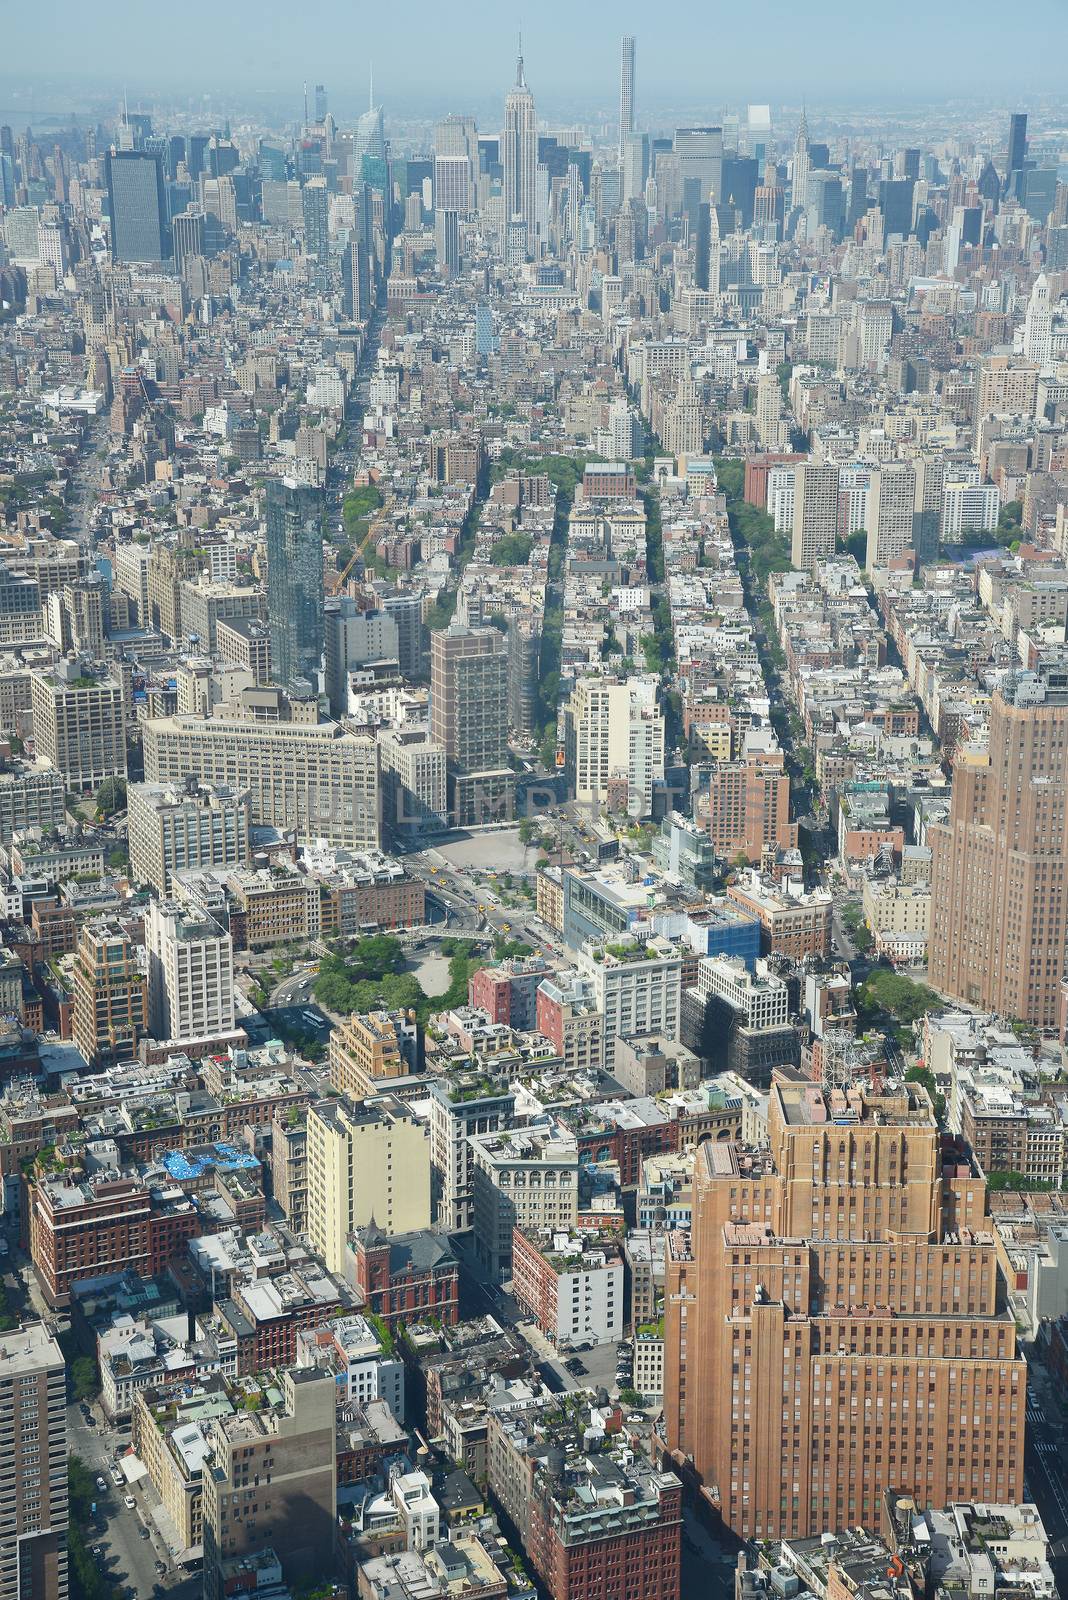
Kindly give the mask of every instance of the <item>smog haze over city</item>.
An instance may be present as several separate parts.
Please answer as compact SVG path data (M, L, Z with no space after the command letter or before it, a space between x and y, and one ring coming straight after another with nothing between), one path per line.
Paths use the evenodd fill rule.
M6 9L0 29L0 1600L1053 1600L1068 1593L1068 849L1068 16L1062 3L891 6L503 5L59 4Z

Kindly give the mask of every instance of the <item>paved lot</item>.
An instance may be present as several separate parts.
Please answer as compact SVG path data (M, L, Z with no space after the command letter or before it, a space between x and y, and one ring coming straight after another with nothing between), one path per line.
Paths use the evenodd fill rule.
M437 846L432 853L459 868L473 868L480 871L532 871L539 852L536 848L520 843L518 829L502 828Z

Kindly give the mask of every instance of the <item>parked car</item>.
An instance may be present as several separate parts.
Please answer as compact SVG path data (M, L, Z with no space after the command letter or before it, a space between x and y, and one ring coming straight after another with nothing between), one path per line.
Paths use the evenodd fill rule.
M96 1476L96 1488L101 1491L106 1491L107 1487L107 1482L103 1476Z
M134 1510L136 1507L136 1501L132 1495L128 1494L124 1496L123 1503L127 1510Z
M142 1524L139 1527L138 1532L141 1539L145 1540L149 1539L150 1536L148 1528Z

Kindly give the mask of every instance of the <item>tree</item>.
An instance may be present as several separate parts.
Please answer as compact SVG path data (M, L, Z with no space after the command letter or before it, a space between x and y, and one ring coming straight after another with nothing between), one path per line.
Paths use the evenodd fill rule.
M127 787L126 779L119 776L113 776L104 780L96 794L95 805L98 816L109 816L126 807Z
M503 537L495 542L492 548L491 557L494 564L500 566L519 566L528 563L532 547L532 538L526 534L515 532Z
M75 1358L70 1369L73 1394L75 1400L80 1402L93 1399L99 1392L100 1384L96 1361L90 1356L83 1355Z
M846 551L854 557L860 567L864 568L867 557L867 546L868 536L866 530L858 529L847 537L846 544Z
M905 1081L919 1083L926 1089L931 1100L937 1120L941 1123L944 1119L946 1108L945 1098L937 1087L937 1082L929 1069L916 1064L905 1073Z
M526 816L520 820L518 831L518 836L521 843L525 845L529 844L533 840L536 829L536 824L533 818Z
M899 1021L909 1025L919 1020L929 1012L938 1008L941 1002L934 990L886 968L878 968L869 975L861 989L863 996L877 1008L887 1012Z

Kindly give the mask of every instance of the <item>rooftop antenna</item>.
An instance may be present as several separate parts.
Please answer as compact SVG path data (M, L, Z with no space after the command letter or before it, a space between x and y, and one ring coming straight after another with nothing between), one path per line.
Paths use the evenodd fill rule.
M369 111L374 111L373 70L373 60L369 64Z
M123 100L123 119L124 125L128 125L128 95L126 86L124 83Z
M517 74L516 83L518 87L525 87L522 39L522 28L520 23L518 34Z
M303 90L304 112L303 122L305 127L307 127L308 121L308 98L307 81L304 79Z

